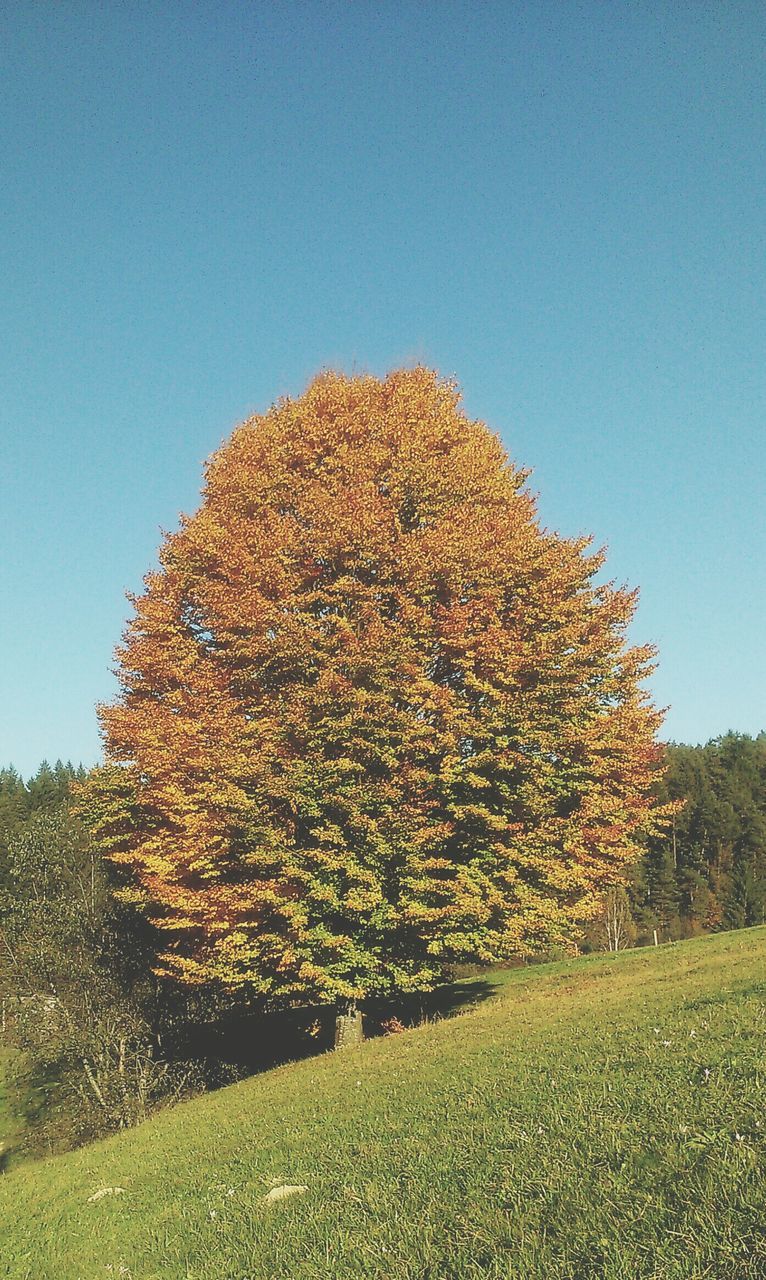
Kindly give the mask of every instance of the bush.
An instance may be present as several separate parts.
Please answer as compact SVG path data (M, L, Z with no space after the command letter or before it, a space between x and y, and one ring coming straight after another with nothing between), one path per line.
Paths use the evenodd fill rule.
M6 1038L18 1050L16 1082L19 1095L24 1099L30 1149L58 1150L135 1123L161 1102L171 1100L201 1083L201 1071L194 1064L169 1061L162 1049L162 1028L172 1024L170 995L150 975L151 934L141 920L114 899L108 873L81 823L66 804L34 816L9 846L7 881L0 898L0 992L7 1010Z

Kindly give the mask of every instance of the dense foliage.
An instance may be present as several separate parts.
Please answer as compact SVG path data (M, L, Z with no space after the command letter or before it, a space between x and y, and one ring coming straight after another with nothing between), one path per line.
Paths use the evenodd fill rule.
M586 933L589 947L619 950L631 945L674 940L708 932L753 926L766 923L766 732L755 737L731 732L700 747L671 743L666 750L666 771L656 785L660 802L676 806L665 831L649 839L641 859L631 870L624 885L612 886L604 897L601 911Z
M145 923L117 900L111 872L73 806L69 784L85 779L85 771L58 764L52 770L46 763L26 785L12 769L0 774L0 848L2 852L2 883L0 887L0 999L5 1047L16 1048L17 1096L25 1114L28 1146L51 1150L64 1147L140 1119L158 1099L174 1096L190 1079L189 1067L164 1061L157 1034L168 1022L169 1012L151 972L152 940Z
M7 882L9 850L14 837L22 830L31 817L39 813L53 811L67 800L71 783L76 780L83 781L87 773L82 767L76 768L59 760L53 767L45 760L34 774L26 783L13 767L0 768L0 888Z
M664 798L684 800L684 805L674 817L670 831L661 839L651 841L633 888L634 907L639 926L657 928L664 938L679 937L719 928L729 929L762 924L766 921L766 732L754 738L731 732L702 746L671 745L668 750L668 770L661 785Z
M304 395L244 424L208 464L202 507L166 540L119 653L120 699L102 712L108 756L134 788L133 804L119 821L114 767L103 774L106 803L91 799L106 812L111 855L132 873L136 889L166 936L162 970L185 981L242 985L274 1001L333 1001L434 986L456 960L496 961L570 942L635 856L654 819L650 785L661 754L654 737L660 720L641 688L653 651L625 644L635 593L596 582L604 557L539 527L533 498L496 437L461 411L456 388L423 368L386 378L322 375Z

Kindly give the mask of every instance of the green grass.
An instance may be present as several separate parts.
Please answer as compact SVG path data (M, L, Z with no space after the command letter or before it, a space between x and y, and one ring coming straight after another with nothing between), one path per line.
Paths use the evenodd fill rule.
M18 1167L0 1179L0 1275L17 1280L376 1280L589 1280L598 1276L615 1280L763 1280L766 1273L763 1083L766 1076L766 928L670 946L490 975L491 996L455 1019L278 1069L161 1114L136 1130L65 1156ZM309 1192L269 1207L262 1197L279 1182L306 1184ZM115 1185L125 1191L88 1202L95 1190Z

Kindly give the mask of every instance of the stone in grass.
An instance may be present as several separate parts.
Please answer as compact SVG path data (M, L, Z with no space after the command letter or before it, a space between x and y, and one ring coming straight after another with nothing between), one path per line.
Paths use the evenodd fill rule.
M273 1203L297 1194L308 1192L308 1187L303 1185L296 1185L284 1184L272 1188L263 1198L266 1203Z

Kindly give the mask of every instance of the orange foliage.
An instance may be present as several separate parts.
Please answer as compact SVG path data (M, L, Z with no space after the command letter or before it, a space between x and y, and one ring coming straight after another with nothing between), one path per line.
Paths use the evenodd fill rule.
M539 527L532 497L495 436L462 413L455 386L421 367L379 379L323 374L303 395L243 424L209 462L201 508L163 543L160 570L148 576L118 656L122 695L101 713L110 763L127 765L141 822L125 823L109 854L126 867L167 938L163 969L185 980L245 984L272 1000L331 1000L432 986L456 960L497 960L571 941L637 851L637 842L656 820L649 789L660 757L655 737L660 718L641 690L653 650L626 647L625 630L635 607L635 593L593 582L603 558L584 539L566 540Z

